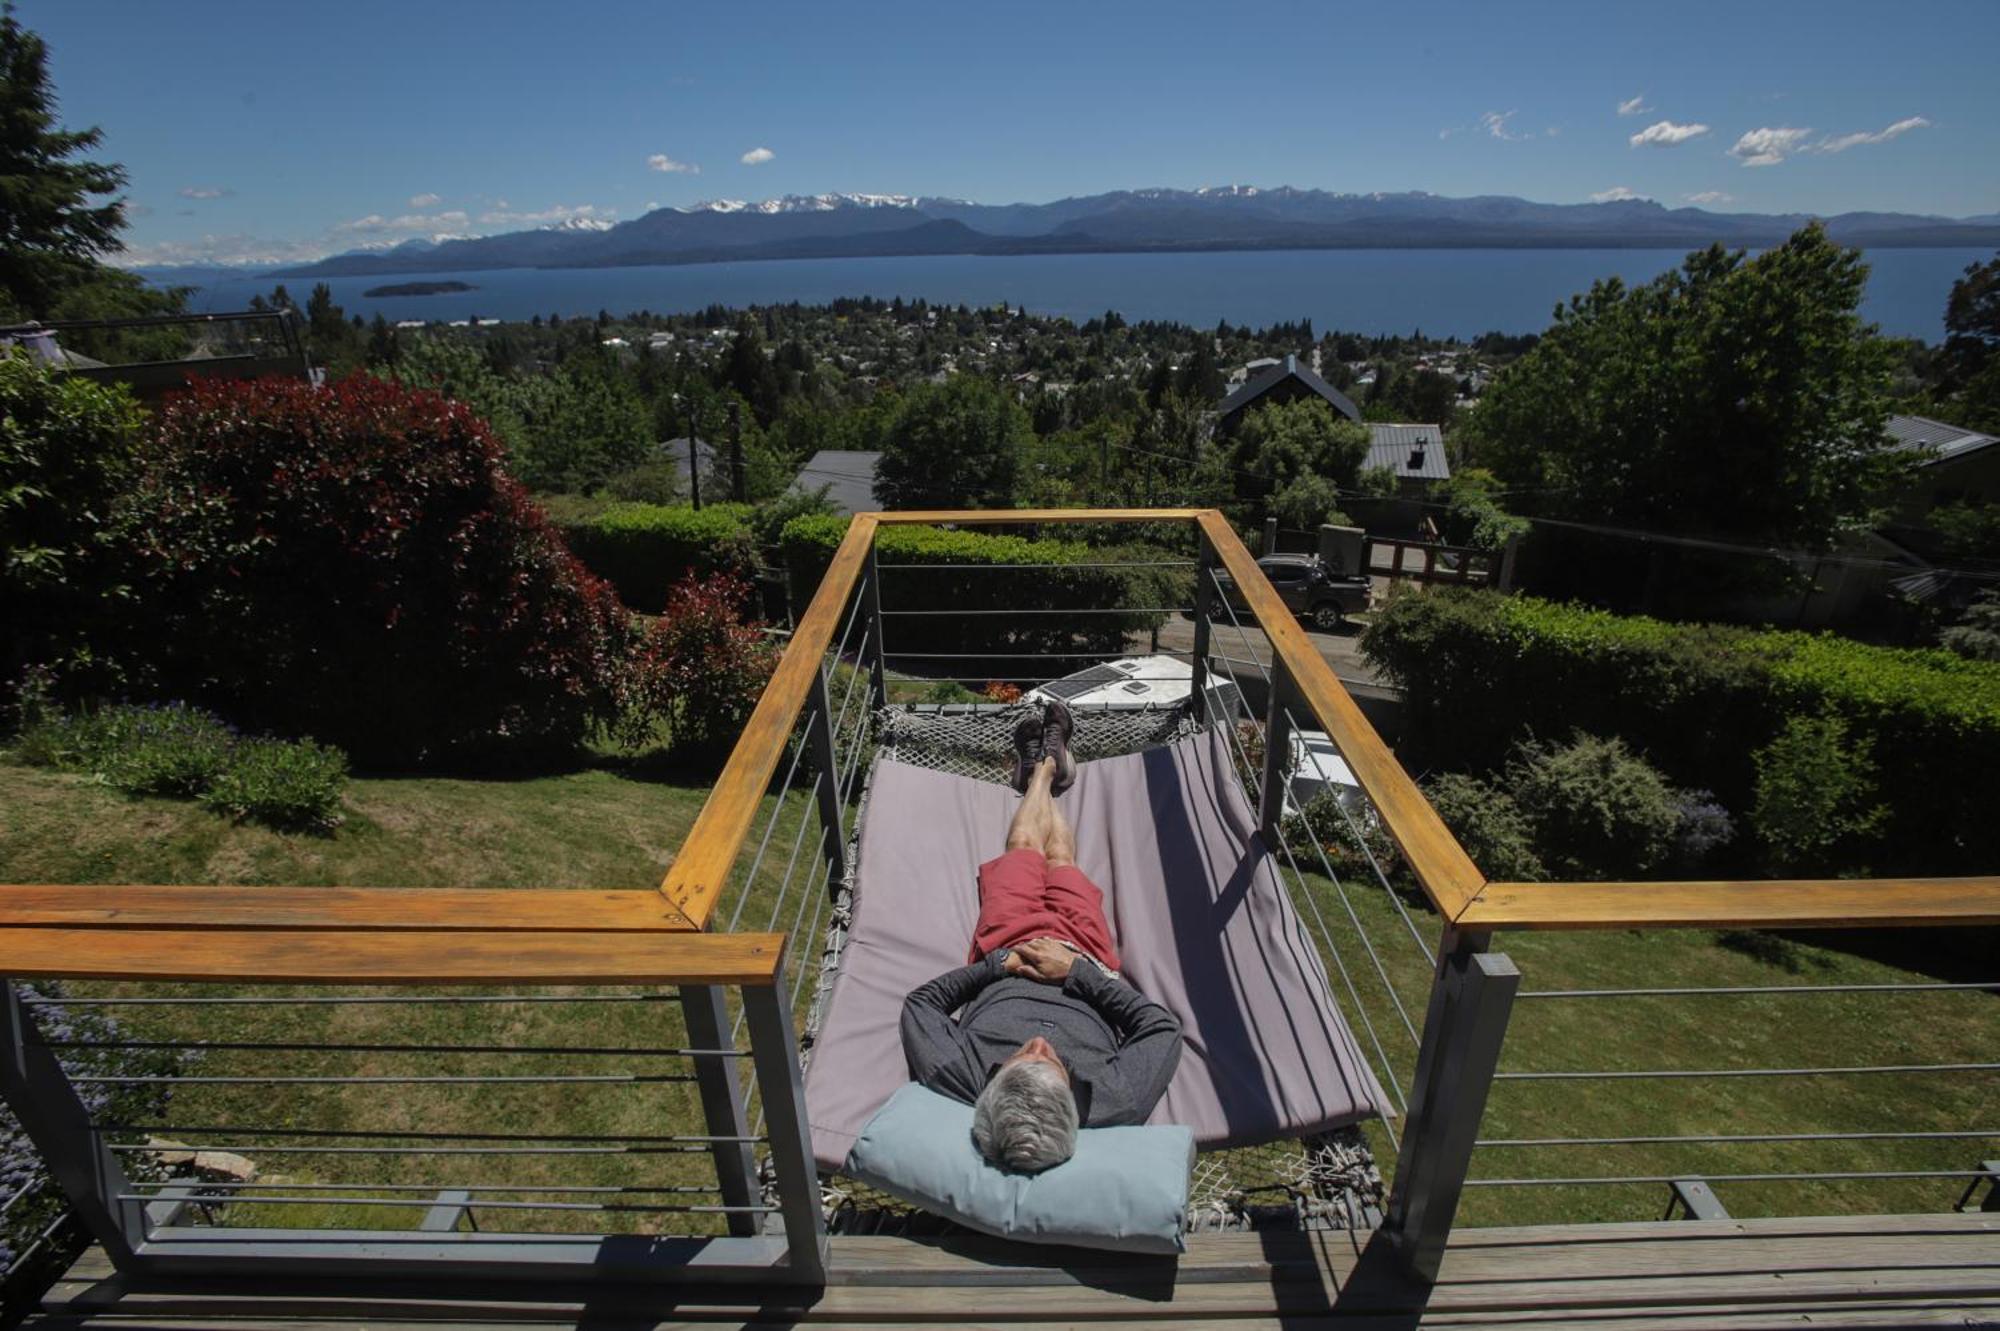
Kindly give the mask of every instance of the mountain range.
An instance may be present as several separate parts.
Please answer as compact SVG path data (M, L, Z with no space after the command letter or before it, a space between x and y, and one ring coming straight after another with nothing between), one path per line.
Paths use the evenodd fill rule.
M759 202L724 200L656 210L614 226L595 220L482 237L409 242L386 251L350 252L275 273L284 277L450 272L523 267L596 267L822 257L1338 248L1688 248L1712 243L1754 247L1776 244L1813 218L1806 214L1724 213L1637 199L1581 204L1545 204L1508 196L1447 197L1423 192L1355 194L1312 189L1229 186L1195 190L1159 189L1119 191L1034 204L986 205L959 199L882 194L791 195ZM1856 211L1822 218L1834 240L1862 247L1986 247L2000 245L2000 216L1950 217Z

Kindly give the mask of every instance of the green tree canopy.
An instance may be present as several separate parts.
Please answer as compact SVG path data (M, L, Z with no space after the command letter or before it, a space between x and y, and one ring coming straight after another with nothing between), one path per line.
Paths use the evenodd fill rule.
M1499 473L1511 489L1536 491L1541 514L1646 530L1807 547L1823 547L1842 527L1862 518L1903 460L1885 448L1886 391L1893 353L1858 314L1867 272L1858 252L1834 245L1816 223L1753 259L1715 247L1689 255L1681 268L1635 289L1607 279L1557 310L1554 324L1535 347L1498 378L1473 414L1469 431L1477 459Z
M1358 491L1360 469L1368 451L1369 433L1366 427L1337 415L1325 401L1310 396L1285 403L1267 403L1246 412L1232 437L1238 499L1263 505L1285 525L1305 529L1327 522L1346 523L1339 509L1340 496Z
M886 508L1007 508L1013 504L1021 450L1033 435L1027 413L1011 396L987 380L961 373L940 384L923 384L905 395L888 424L876 480L876 499Z
M2000 255L1985 263L1969 265L1950 293L1945 318L1947 336L1940 362L1942 371L1938 412L1954 423L1983 431L2000 431Z

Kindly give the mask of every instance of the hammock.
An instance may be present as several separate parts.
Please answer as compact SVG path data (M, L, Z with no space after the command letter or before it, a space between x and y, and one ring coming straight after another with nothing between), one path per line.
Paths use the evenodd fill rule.
M1076 785L1061 800L1076 830L1079 865L1106 893L1106 910L1130 982L1180 1017L1185 1035L1183 1059L1151 1121L1187 1124L1207 1151L1305 1137L1390 1112L1384 1095L1334 1004L1322 965L1285 891L1230 762L1223 731L1213 729L1142 751L1080 763ZM838 1170L863 1125L908 1076L899 1036L899 1014L908 991L963 962L977 913L976 866L997 854L1019 797L1002 785L881 756L875 761L858 838L851 921L806 1070L805 1089L816 1160L826 1171Z

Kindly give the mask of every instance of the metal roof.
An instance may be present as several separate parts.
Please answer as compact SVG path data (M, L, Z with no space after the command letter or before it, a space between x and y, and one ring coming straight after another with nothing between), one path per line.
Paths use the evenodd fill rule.
M1954 460L2000 442L2000 438L1928 418L1909 415L1892 415L1885 424L1885 430L1897 447L1908 449L1928 449L1934 454L1932 463Z
M1450 472L1440 428L1434 424L1395 424L1370 422L1368 426L1371 438L1363 468L1388 468L1398 476L1426 480L1449 480ZM1422 451L1421 464L1413 469L1410 463L1419 447Z
M1220 414L1227 417L1241 411L1284 380L1294 378L1325 400L1350 420L1359 421L1362 414L1352 401L1307 367L1299 364L1296 355L1287 355L1281 363L1270 365L1227 396L1221 405Z
M840 514L847 515L879 508L874 496L874 486L881 453L877 451L847 450L821 450L813 455L800 470L792 485L794 489L809 492L827 486L827 496Z

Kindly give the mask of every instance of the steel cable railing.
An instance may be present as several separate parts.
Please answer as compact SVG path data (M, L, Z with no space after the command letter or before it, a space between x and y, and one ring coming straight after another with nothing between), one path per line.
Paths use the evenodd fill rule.
M1695 1179L1708 1186L1735 1185L1741 1202L1758 1212L1791 1212L1805 1203L1800 1188L1818 1184L1862 1185L1873 1209L1923 1209L1950 1199L1912 1187L1926 1180L1986 1179L1992 1172L1975 1152L1980 1142L2000 1142L2000 1127L1950 1122L1953 1104L1973 1112L1992 1097L1972 1089L1999 1070L1990 1042L1964 1050L1927 1041L1928 1060L1911 1059L1894 1025L1858 1028L1842 1048L1863 1055L1851 1062L1785 1061L1782 1029L1801 1030L1796 1017L1784 1027L1698 1019L1688 1001L1890 1000L1984 1004L2000 983L1947 981L1856 981L1831 983L1679 985L1530 990L1519 994L1544 1016L1593 1011L1603 1002L1637 1002L1658 1048L1679 1047L1682 1032L1741 1049L1747 1061L1739 1066L1671 1066L1657 1059L1640 1066L1500 1068L1493 1076L1496 1096L1532 1094L1536 1088L1658 1086L1662 1091L1642 1104L1678 1122L1697 1107L1704 1118L1717 1109L1806 1120L1794 1128L1775 1123L1674 1131L1604 1131L1583 1099L1498 1100L1499 1123L1576 1124L1574 1132L1488 1130L1473 1143L1482 1159L1500 1152L1508 1168L1466 1178L1466 1188L1544 1192L1553 1189L1667 1187ZM1807 1094L1719 1091L1722 1086L1796 1081L1826 1088ZM1906 1081L1910 1096L1860 1091L1860 1082ZM1538 1172L1533 1163L1590 1156L1591 1172L1557 1166ZM1954 1088L1949 1101L1915 1088L1940 1084ZM1898 1112L1894 1123L1853 1121ZM1891 1057L1866 1059L1878 1049Z
M355 1175L349 1164L414 1165L461 1158L528 1168L620 1156L634 1162L714 1155L720 1146L764 1144L761 1126L755 1133L536 1133L497 1122L485 1131L465 1123L466 1112L506 1114L505 1102L430 1106L450 1127L355 1124L356 1113L404 1113L400 1097L365 1097L379 1087L446 1093L461 1087L501 1096L549 1091L650 1093L694 1083L694 1073L646 1067L664 1060L747 1060L750 1051L672 1039L637 1040L560 1043L541 1038L515 1014L572 1010L616 1014L625 1003L647 1007L681 995L647 991L622 993L336 994L92 994L68 1001L38 996L22 1001L25 1009L47 1008L63 1001L156 1014L124 1038L60 1038L45 1044L67 1056L170 1055L192 1062L174 1072L70 1070L67 1081L86 1096L92 1089L175 1093L172 1101L155 1097L144 1117L98 1115L84 1125L113 1157L139 1169L126 1188L106 1193L109 1203L177 1203L180 1221L225 1229L256 1221L254 1213L275 1207L305 1213L436 1208L445 1194L464 1194L452 1206L464 1214L504 1213L538 1233L535 1214L548 1214L559 1230L564 1215L750 1217L772 1213L778 1206L716 1199L722 1180L686 1178L689 1162L672 1164L667 1176L558 1182L544 1175L441 1180L388 1168ZM431 1000L447 1000L463 1011L486 1012L521 1039L484 1039L463 1028L440 1040L400 1039L368 1029L403 1012L433 1011ZM324 1092L347 1098L323 1104L341 1126L262 1121L254 1115L176 1123L176 1105L207 1111L279 1106L289 1114L310 1113L319 1103L295 1098ZM436 1071L438 1057L518 1064L525 1060L637 1061L641 1067L598 1071ZM288 1013L287 1021L343 1022L342 1039L256 1038L241 1025ZM238 1178L201 1173L225 1152L253 1161L289 1161L291 1168L334 1172ZM173 1030L204 1013L226 1020L213 1038L178 1036ZM159 1164L177 1151L197 1163L195 1177L165 1177ZM565 1111L612 1124L632 1119L632 1110L598 1111L567 1101ZM319 1065L308 1070L242 1064L306 1058ZM416 1058L432 1066L405 1071L383 1061Z
M1352 1003L1353 1010L1376 1056L1382 1081L1394 1098L1399 1111L1407 1113L1408 1102L1402 1078L1398 1075L1396 1061L1390 1057L1377 1031L1367 1003L1363 1001L1339 947L1334 942L1305 877L1283 836L1275 838L1291 873L1291 889L1295 898L1303 898L1308 904L1318 930L1318 950L1324 958L1332 962ZM1250 761L1234 717L1224 727L1241 775L1253 801L1262 802L1260 767ZM1386 1114L1380 1121L1393 1149L1401 1145L1394 1123ZM1242 682L1232 670L1226 671L1231 686L1242 696ZM1303 930L1304 918L1295 911L1294 915ZM1262 728L1260 723L1253 720L1249 724ZM1329 1007L1335 1006L1328 993Z

